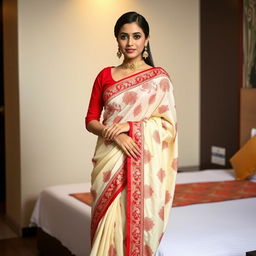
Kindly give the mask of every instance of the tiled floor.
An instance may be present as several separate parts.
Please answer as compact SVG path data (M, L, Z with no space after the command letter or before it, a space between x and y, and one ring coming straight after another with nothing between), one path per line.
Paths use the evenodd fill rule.
M19 236L6 224L6 223L3 216L1 214L0 217L0 239L4 239L15 238Z

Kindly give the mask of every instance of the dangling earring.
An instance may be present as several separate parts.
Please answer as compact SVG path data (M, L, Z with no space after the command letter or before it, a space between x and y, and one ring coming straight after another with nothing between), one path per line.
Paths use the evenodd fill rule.
M142 53L143 58L146 58L144 59L148 58L149 55L147 51L147 46L145 46L143 54Z
M116 54L119 59L121 58L122 54L122 53L118 47L118 49L117 54Z

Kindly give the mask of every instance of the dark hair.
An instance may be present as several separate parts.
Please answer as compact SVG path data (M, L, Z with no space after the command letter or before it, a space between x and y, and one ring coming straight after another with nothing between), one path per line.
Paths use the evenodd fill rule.
M117 39L118 37L118 35L121 28L124 24L136 22L141 29L142 29L144 33L146 38L148 38L149 34L149 27L148 23L145 18L141 15L135 12L128 12L124 14L117 20L117 21L114 28L114 34ZM152 56L149 43L148 43L147 47L147 51L149 55L147 58L143 58L145 62L149 65L154 67L153 59Z

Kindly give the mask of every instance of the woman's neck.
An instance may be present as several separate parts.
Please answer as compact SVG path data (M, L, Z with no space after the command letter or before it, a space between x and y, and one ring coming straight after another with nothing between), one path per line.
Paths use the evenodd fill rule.
M140 60L124 60L122 64L119 66L124 69L129 69L134 70L138 69L143 66L145 65L145 61L142 59L138 59Z

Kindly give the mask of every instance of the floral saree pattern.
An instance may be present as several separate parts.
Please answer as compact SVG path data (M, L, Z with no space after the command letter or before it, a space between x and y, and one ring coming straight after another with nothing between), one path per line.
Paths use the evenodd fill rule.
M158 247L166 227L173 199L177 169L178 151L178 145L176 115L172 84L167 73L161 68L157 67L146 70L118 81L103 92L104 106L103 123L108 126L114 123L121 123L128 122L130 126L129 136L133 138L140 150L140 156L135 159L126 156L116 144L107 142L102 137L98 138L93 161L94 166L91 176L91 192L93 196L91 230L91 241L92 247L91 256L153 256Z

